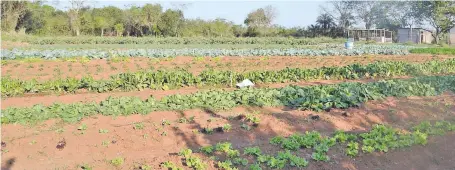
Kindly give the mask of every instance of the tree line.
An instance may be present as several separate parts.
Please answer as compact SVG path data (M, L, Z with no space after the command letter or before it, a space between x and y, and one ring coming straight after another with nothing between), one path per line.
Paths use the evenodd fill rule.
M182 10L176 9L165 9L159 4L146 4L142 6L128 6L123 9L113 6L97 8L92 8L83 0L69 0L70 7L65 11L55 8L40 1L1 1L2 15L2 32L20 31L36 35L70 35L74 36L85 35L112 36L144 36L167 37L194 37L198 36L209 37L265 37L269 36L318 37L322 36L333 37L342 37L346 35L346 30L353 28L357 25L362 25L365 29L382 28L396 31L400 27L405 28L429 25L435 30L434 36L438 42L455 24L455 2L450 1L329 1L326 7L321 7L321 12L315 23L305 27L286 28L276 24L272 24L277 15L275 8L268 6L254 10L247 15L243 24L236 24L231 21L220 18L213 20L191 19L185 18Z

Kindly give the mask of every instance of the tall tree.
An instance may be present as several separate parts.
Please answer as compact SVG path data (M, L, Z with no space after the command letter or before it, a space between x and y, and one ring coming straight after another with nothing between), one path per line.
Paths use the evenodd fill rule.
M121 36L124 30L124 25L121 23L119 23L115 25L114 28L116 32L117 37L118 36Z
M269 27L271 26L273 21L277 14L276 13L275 9L271 6L270 5L263 8L260 8L254 11L250 12L244 22L248 27L248 29L247 34L251 36L266 35Z
M104 34L104 30L109 26L107 20L106 22L106 18L99 16L98 16L94 18L94 22L95 28L99 29L101 33L100 35L103 36Z
M341 1L332 1L328 2L331 6L331 8L326 8L322 7L322 9L324 13L329 15L336 21L337 25L345 30L352 26L356 21L354 14L354 9L355 1L347 1L343 0Z
M168 9L161 15L160 22L158 23L158 27L159 29L163 35L164 36L179 36L179 30L182 26L184 18L183 15L182 11L178 10L174 10Z
M121 23L119 24L123 24L124 22L124 16L125 14L123 10L114 6L106 6L108 7L98 8L100 9L95 8L94 11L94 16L92 17L103 17L107 23L106 32L113 32L115 29L115 25Z
M7 32L14 31L15 31L17 25L20 18L26 13L27 7L27 1L1 1L1 12L2 10L1 17L1 26L2 30Z
M356 17L362 21L364 23L365 29L370 29L374 27L374 25L377 21L380 16L380 13L384 11L382 7L381 1L355 1L354 6L353 6L355 11Z
M437 44L443 37L444 33L448 33L451 28L455 27L455 1L418 1L413 3L412 10L414 15L421 18L427 22L436 30L433 35Z
M142 7L143 14L144 13L143 18L144 16L143 21L146 25L148 27L148 31L149 31L156 36L157 27L157 23L158 23L162 12L162 8L160 4L147 4Z
M127 35L131 35L132 34L138 36L142 36L143 34L142 26L146 24L144 24L142 8L140 7L135 6L131 6L130 8L125 11L125 23Z
M80 35L80 22L79 18L81 9L85 7L84 6L85 0L69 0L69 1L71 5L69 8L67 13L69 18L69 24L73 35L78 36Z

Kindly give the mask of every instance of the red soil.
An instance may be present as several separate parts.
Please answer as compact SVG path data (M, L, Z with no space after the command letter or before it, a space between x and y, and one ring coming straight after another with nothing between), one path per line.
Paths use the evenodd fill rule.
M367 130L374 124L389 124L397 128L408 128L415 123L425 120L445 120L452 119L455 115L455 98L453 93L447 93L441 96L430 97L390 98L380 101L371 101L360 107L319 113L308 111L290 110L286 108L254 108L248 107L236 108L230 111L192 110L180 112L154 112L147 115L134 115L123 117L114 117L99 116L87 118L76 124L66 124L54 119L31 127L11 124L3 125L2 130L2 142L6 142L6 147L2 147L2 169L77 169L78 165L88 164L96 169L116 169L109 162L112 158L120 157L125 158L125 163L117 169L131 169L135 164L149 164L155 169L159 169L159 163L165 161L172 161L182 167L180 157L174 154L184 148L189 147L196 151L199 147L219 142L230 141L235 149L251 146L259 146L264 153L273 154L281 149L267 143L270 138L279 135L286 136L296 132L316 130L324 134L330 133L337 129L360 132ZM328 153L332 160L327 163L323 163L312 161L307 169L416 169L453 169L455 162L454 142L455 134L452 133L441 137L431 137L427 146L416 146L402 150L391 151L385 154L362 154L353 160L344 155L343 148L334 148ZM242 121L227 118L242 113L252 113L258 111L261 121L259 126L249 131L240 128ZM226 123L232 124L233 129L229 132L206 135L195 132L205 127L212 128L222 126ZM179 123L175 122L182 116L188 117L195 116L195 123ZM298 154L309 160L311 151L302 149ZM64 138L67 144L62 150L56 149L56 144ZM145 125L144 129L133 129L133 124L140 121ZM86 124L88 128L83 134L76 128L82 124ZM162 119L172 121L170 126L161 126ZM311 114L320 116L320 120L316 121L309 118ZM198 153L202 158L212 166L214 162ZM99 129L106 129L110 132L103 134L99 133ZM103 146L103 140L108 144Z

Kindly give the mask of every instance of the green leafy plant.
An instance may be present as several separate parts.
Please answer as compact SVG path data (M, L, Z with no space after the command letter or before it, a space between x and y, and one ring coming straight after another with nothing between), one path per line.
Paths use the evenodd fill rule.
M167 161L162 163L161 164L160 166L169 170L182 170L184 169L177 166L172 162L171 161Z
M217 143L215 146L215 150L219 152L223 152L226 153L232 149L232 144L228 142L224 142L220 143Z
M238 165L246 166L248 164L248 160L244 158L237 157L232 159L233 164Z
M281 145L285 139L286 138L279 136L275 136L277 137L273 137L270 141L270 144L277 145Z
M110 97L98 103L93 102L65 104L56 103L50 106L36 105L31 107L19 108L10 107L2 110L2 123L6 124L11 123L19 123L23 124L28 123L38 122L50 119L59 118L67 122L77 122L88 116L99 115L112 115L114 116L136 114L147 114L153 111L160 110L182 110L198 108L227 109L242 105L251 106L289 106L302 109L315 110L325 110L333 108L342 108L355 107L367 101L393 96L401 97L406 96L427 96L440 94L445 91L455 91L453 84L455 81L455 76L431 76L427 77L420 77L409 79L386 80L377 82L363 83L343 83L331 85L307 86L308 87L288 86L276 89L270 88L254 88L240 89L233 91L227 91L217 90L198 92L193 94L183 95L177 94L164 97L158 100L152 97L145 100L135 97ZM306 147L311 146L304 143L310 141L303 141L302 145ZM220 100L203 100L208 98L217 98ZM248 130L248 124L241 127ZM5 83L3 78L1 83ZM1 88L2 92L6 88Z
M161 123L162 126L166 126L167 124L167 126L171 125L171 122L169 120L163 119Z
M357 156L358 153L359 145L357 142L349 142L347 145L346 154L349 156L353 157Z
M250 126L246 124L242 124L241 127L243 129L247 130L247 131L251 130L251 127Z
M262 170L261 166L258 164L252 164L251 166L250 164L249 170Z
M137 123L135 123L133 127L133 128L137 130L141 130L144 129L145 125L141 122Z
M232 126L229 124L225 124L224 126L223 124L223 128L222 126L223 131L228 132L232 129Z
M200 149L204 154L209 155L213 153L214 151L214 147L210 145L211 146L205 146L200 148Z
M86 128L88 128L86 124L81 124L83 125L78 126L77 130L79 130L84 131L88 129Z
M312 160L313 159L317 161L329 161L330 159L326 153L322 152L313 152L312 156Z
M229 149L229 151L228 149L226 153L228 157L229 158L236 158L240 156L240 152L237 150Z
M256 157L261 155L262 153L261 149L260 148L256 146L257 147L248 147L244 148L244 153L245 155L249 155L256 156Z
M227 161L219 162L217 164L218 168L224 170L232 170L237 169L233 167L233 163L229 160L225 160Z
M109 162L114 166L117 167L120 167L124 162L124 158L120 157L118 157L113 159Z

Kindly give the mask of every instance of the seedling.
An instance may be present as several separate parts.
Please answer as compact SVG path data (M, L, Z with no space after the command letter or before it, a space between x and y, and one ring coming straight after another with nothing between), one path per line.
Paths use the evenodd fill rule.
M172 170L183 170L183 168L177 167L174 163L170 161L168 161L161 163L160 167L161 166L163 168L169 169Z
M359 147L357 142L349 142L347 146L346 153L349 156L353 157L357 156Z
M83 124L77 128L77 130L81 130L82 131L87 130L87 128L88 128L86 124Z
M109 131L105 129L99 129L99 133L104 134L108 133Z
M214 130L211 128L205 127L207 128L203 128L201 132L205 134L213 134Z
M35 140L33 140L28 144L33 145L37 143Z
M143 137L145 139L146 139L150 136L148 134L144 134Z
M252 125L255 126L259 125L260 121L260 119L256 116L254 115L256 114L248 114L247 113L246 118L245 120L254 124Z
M171 123L169 120L163 119L161 123L162 126L170 125Z
M210 145L209 146L205 146L200 148L200 151L207 155L209 155L213 153L214 149L214 147Z
M233 127L229 124L225 124L224 126L223 124L222 130L226 132L229 132L232 128Z
M106 140L101 142L103 143L101 145L105 147L108 147L110 142L111 141Z
M92 170L93 168L93 167L87 164L85 164L79 167L82 169L85 170Z
M142 170L152 170L152 166L148 165L141 165L137 166L136 164L135 169Z
M109 162L114 166L117 167L121 166L124 162L124 158L120 157L118 157L113 159Z
M142 122L138 122L140 123L135 123L133 128L136 130L140 130L144 129L145 126L144 125Z
M261 149L260 148L256 146L257 147L248 147L244 148L244 155L260 156L262 153Z
M330 160L330 159L325 153L321 152L315 152L312 154L312 158L317 161L324 161L326 162Z
M250 126L246 124L242 124L241 127L242 128L248 131L252 129L251 128Z
M54 131L57 133L63 133L65 130L66 129L60 128Z

